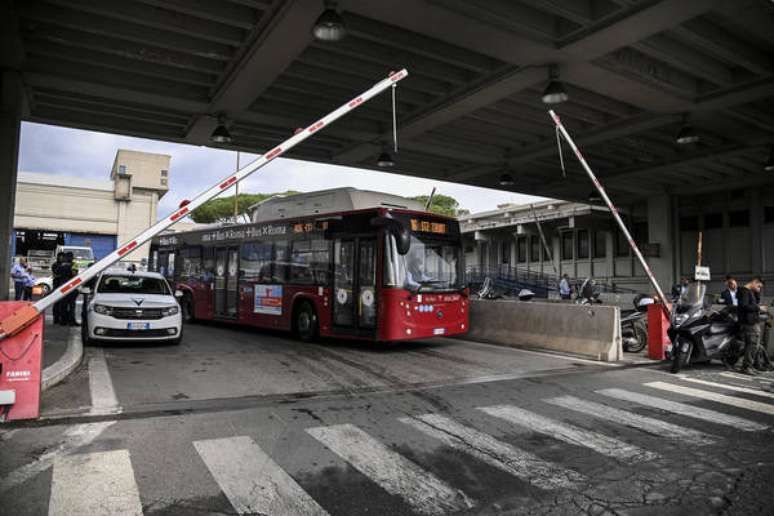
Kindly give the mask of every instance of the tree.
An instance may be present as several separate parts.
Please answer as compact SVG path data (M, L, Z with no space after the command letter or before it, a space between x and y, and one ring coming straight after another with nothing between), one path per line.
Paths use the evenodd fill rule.
M234 221L234 196L220 197L208 201L191 213L191 218L198 223L209 223ZM294 195L302 192L300 192L290 190L282 193L260 193L256 194L240 193L237 202L237 209L239 217L243 221L249 220L248 210L250 206L276 195Z
M429 210L430 212L448 216L455 217L459 214L459 204L457 200L450 196L439 194L434 194ZM425 205L428 199L428 195L421 195L419 196L411 197L410 199L418 201Z

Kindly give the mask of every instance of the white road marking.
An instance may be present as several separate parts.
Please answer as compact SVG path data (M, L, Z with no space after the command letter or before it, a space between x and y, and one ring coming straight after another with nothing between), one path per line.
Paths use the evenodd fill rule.
M327 516L327 512L318 505L296 482L290 475L276 463L250 438L246 436L195 441L194 446L218 484L238 514L264 514L276 516L308 515L313 516Z
M105 430L116 422L112 421L76 425L68 429L64 434L65 440L54 448L42 454L34 461L16 469L0 480L0 494L26 481L49 468L57 457L68 454L77 448L87 445L96 439Z
M729 372L722 372L718 375L730 378L737 379L754 382L758 382L765 383L769 384L774 383L774 381L758 377L753 377L737 373Z
M488 464L515 476L542 489L563 489L575 487L583 481L583 476L574 471L542 459L530 453L498 440L490 435L460 424L448 418L438 415L426 414L419 416L402 418L398 420L440 441L451 448L465 452Z
M86 515L90 516L109 515L142 515L143 511L128 450L111 451L82 454L74 454L57 458L54 462L49 508L49 515Z
M711 436L703 432L669 423L661 420L641 415L602 404L570 396L561 396L559 397L543 400L549 403L586 414L591 416L634 428L637 428L656 435L660 438L680 439L689 444L704 445L712 444L714 440Z
M417 513L432 515L439 515L471 508L473 504L463 492L454 489L435 476L399 454L389 449L385 445L354 425L344 424L325 427L307 428L307 432L356 469L391 494L402 497Z
M90 389L92 406L90 410L90 414L97 415L120 413L120 409L106 361L102 348L93 348L93 355L89 361L89 385Z
M765 403L730 396L716 393L709 391L701 390L665 382L652 382L644 384L645 386L666 391L682 394L687 396L699 398L766 414L774 415L774 405L770 405Z
M755 395L774 399L774 393L763 391L764 390L750 388L727 384L713 382L691 377L680 377L681 380L723 389Z
M631 402L683 416L732 427L746 431L757 431L766 430L769 426L743 418L709 409L694 406L661 398L616 388L610 388L596 391L598 393L613 398Z
M659 456L655 453L643 450L638 447L607 436L565 423L551 419L515 406L501 405L502 406L481 407L480 410L490 415L529 429L533 431L546 434L556 439L575 445L589 448L601 454L629 463L634 463L651 460Z

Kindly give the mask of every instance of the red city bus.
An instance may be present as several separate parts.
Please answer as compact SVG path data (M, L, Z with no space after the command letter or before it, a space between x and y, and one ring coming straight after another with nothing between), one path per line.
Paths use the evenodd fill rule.
M312 340L319 336L349 338L377 341L399 341L465 333L468 328L468 292L463 282L462 246L458 222L454 219L419 211L380 207L183 232L155 237L151 247L151 268L163 273L185 296L180 300L186 320L217 320L258 327L293 331L303 340Z

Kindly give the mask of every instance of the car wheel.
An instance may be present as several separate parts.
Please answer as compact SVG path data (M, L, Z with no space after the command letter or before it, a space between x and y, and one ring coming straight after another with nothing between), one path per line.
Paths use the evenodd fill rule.
M307 342L311 342L317 339L319 332L319 323L316 312L311 304L305 301L300 304L296 310L294 320L295 331L300 340Z

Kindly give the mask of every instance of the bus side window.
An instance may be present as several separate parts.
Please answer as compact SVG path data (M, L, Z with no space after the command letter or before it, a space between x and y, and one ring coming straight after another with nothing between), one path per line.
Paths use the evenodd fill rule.
M241 268L243 280L256 281L260 283L270 283L272 280L272 260L273 244L270 242L248 242L243 244L241 252Z
M274 247L273 274L273 282L276 283L282 284L287 281L288 269L288 242L283 240L275 242Z
M290 273L290 283L312 283L314 279L312 268L312 253L310 241L306 240L292 241Z
M196 246L182 249L180 252L182 263L180 269L180 276L186 279L197 279L201 273L201 247Z

